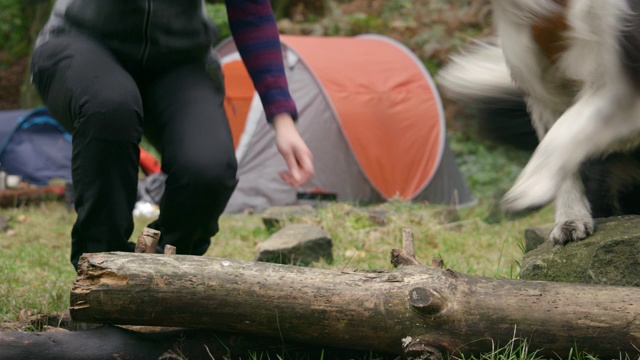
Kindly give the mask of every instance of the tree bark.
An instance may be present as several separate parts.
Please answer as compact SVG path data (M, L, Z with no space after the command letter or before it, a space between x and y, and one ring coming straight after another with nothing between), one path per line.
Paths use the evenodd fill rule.
M20 89L20 108L30 108L43 104L36 89L31 85L31 72L30 68L31 64L31 56L38 34L47 21L53 4L53 0L35 0L27 3L27 12L31 25L29 32L31 45L30 47L28 64L23 82Z
M576 348L594 355L617 358L620 353L636 354L640 338L640 288L537 282L469 276L449 270L419 266L403 266L391 272L352 271L344 272L256 262L193 256L119 253L84 254L71 294L71 317L79 322L200 328L278 338L288 341L333 347L357 349L435 359L454 353L474 354L494 350L496 344L505 345L515 337L527 339L531 349L542 349L541 354L564 356Z
M0 346L2 359L20 360L82 360L89 359L93 360L174 359L249 359L255 358L270 359L290 358L297 359L360 359L371 358L371 353L367 352L321 347L315 347L289 343L283 345L281 339L276 339L193 329L165 329L148 328L134 329L108 325L93 329L78 331L20 332L0 332ZM387 354L375 354L377 359L392 358Z
M154 331L139 331L113 326L103 326L91 330L73 331L27 332L0 332L0 347L3 359L21 360L34 359L45 360L52 359L80 360L89 359L95 360L106 359L203 359L250 358L250 353L276 353L282 349L280 341L269 339L258 339L230 333L213 333L207 330L181 329L165 329Z

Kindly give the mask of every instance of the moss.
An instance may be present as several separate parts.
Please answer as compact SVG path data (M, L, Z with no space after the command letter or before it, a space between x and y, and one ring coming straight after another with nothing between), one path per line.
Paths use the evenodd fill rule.
M623 216L596 220L596 231L593 235L582 241L569 244L565 246L554 246L548 241L524 256L522 269L520 275L521 279L577 283L599 284L633 286L640 286L640 216Z

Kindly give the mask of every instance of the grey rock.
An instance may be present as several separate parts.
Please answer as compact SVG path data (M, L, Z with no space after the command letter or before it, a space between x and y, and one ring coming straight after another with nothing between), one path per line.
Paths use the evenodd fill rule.
M262 217L263 224L269 229L276 229L281 228L286 220L299 216L314 215L316 211L311 205L292 205L290 206L276 206L268 208L263 212Z
M380 226L384 226L387 224L388 220L388 215L389 215L388 211L380 209L371 209L367 211L368 219L372 222Z
M433 216L437 219L440 224L448 224L455 223L461 221L461 217L457 207L453 206L447 206L434 211Z
M550 241L546 241L534 250L525 254L520 275L520 279L575 283L629 286L640 286L640 216L633 215L607 218L596 220L596 230L593 235L581 241L569 243L565 246L553 245Z
M533 227L526 229L524 234L525 240L525 252L529 252L535 249L546 241L552 229L552 226L539 226L537 227Z
M0 232L5 232L10 229L10 224L9 219L5 216L0 216Z
M256 261L260 261L284 264L301 265L308 265L319 260L323 259L329 263L333 261L332 248L332 241L327 233L322 229L312 225L295 224L287 226L275 233L263 243L258 244L257 249Z

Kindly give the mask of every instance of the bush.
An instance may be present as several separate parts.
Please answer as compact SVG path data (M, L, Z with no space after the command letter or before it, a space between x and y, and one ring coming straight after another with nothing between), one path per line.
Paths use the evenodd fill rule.
M208 17L214 21L218 28L219 32L219 41L231 35L227 16L226 5L219 3L213 4L206 4L206 8Z
M27 18L27 14L29 6L29 2L22 0L0 0L0 52L4 53L4 57L8 57L5 61L11 60L17 57L23 56L28 53L30 44L29 37L29 22Z

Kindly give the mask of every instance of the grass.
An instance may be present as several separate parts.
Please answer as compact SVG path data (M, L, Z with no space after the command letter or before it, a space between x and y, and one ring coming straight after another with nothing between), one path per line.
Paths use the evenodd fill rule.
M425 204L415 204L396 202L389 202L375 207L360 207L344 203L331 204L319 209L315 215L298 217L288 220L288 223L301 223L317 225L328 232L334 243L334 260L332 264L318 263L315 267L332 268L390 269L389 256L392 249L401 246L402 228L410 228L414 233L417 257L425 261L437 256L443 259L447 267L469 274L512 278L517 271L516 261L522 257L521 245L525 228L552 222L552 211L545 210L526 218L504 221L499 224L488 224L482 219L487 216L490 204L482 203L476 207L459 210L461 220L447 225L440 220L444 207ZM224 257L250 259L254 256L254 246L270 234L263 226L259 215L225 215L222 220L221 230L208 254ZM386 225L380 226L368 219L368 211L374 209L386 212Z
M443 259L446 267L468 274L502 278L517 278L523 253L523 237L526 228L553 222L553 209L549 207L528 216L516 219L504 218L500 221L485 221L492 213L494 206L491 192L509 185L517 171L491 170L497 166L519 166L516 160L507 159L498 152L496 158L490 159L481 145L474 146L455 144L455 138L453 146L457 153L465 152L459 159L461 169L468 169L465 162L476 162L473 172L468 177L483 177L483 182L475 182L474 190L479 196L478 206L460 209L454 222L445 221L448 207L395 201L368 207L345 203L334 203L319 208L315 214L287 219L284 224L300 223L317 225L327 231L333 241L334 260L331 264L323 262L315 263L313 267L338 270L348 268L390 270L390 251L402 245L402 228L413 230L417 258L427 265L434 256ZM25 207L0 210L0 216L8 220L8 228L0 232L0 323L22 320L33 314L60 313L68 308L70 289L76 275L68 260L70 249L69 233L76 216L61 203L51 202ZM265 227L259 214L225 215L220 220L220 230L206 256L251 260L255 257L255 246L269 237L272 232ZM511 343L481 357L468 359L507 359L538 360L538 356L515 338ZM385 214L385 224L380 225L370 219L369 214L371 210ZM150 219L136 218L136 227L132 237L136 238ZM582 355L575 355L572 360L593 359ZM256 353L253 358L261 359L268 355Z
M61 204L50 203L28 208L4 210L1 214L9 221L9 228L0 235L0 300L0 321L16 320L29 314L52 312L58 312L68 306L68 293L75 275L68 259L70 250L69 235L74 216Z
M460 220L452 224L441 223L443 207L424 204L411 204L392 201L374 208L386 212L386 223L383 227L369 220L367 213L371 208L339 203L320 208L315 215L289 219L286 223L306 223L321 226L329 233L334 242L334 260L332 264L317 263L312 266L323 268L391 269L390 256L391 249L401 246L402 228L411 228L415 236L417 257L427 264L435 256L443 259L446 267L466 273L497 277L515 277L518 272L518 261L522 256L523 231L530 226L548 223L552 220L552 211L544 210L526 218L504 221L499 224L489 224L483 221L491 204L482 202L476 207L460 210ZM62 203L49 202L33 206L2 210L1 216L9 220L9 229L0 234L0 321L15 321L33 314L62 312L68 308L70 288L76 275L68 260L70 248L69 234L75 217ZM270 235L258 214L224 215L221 219L221 231L215 238L207 256L252 260L255 255L255 246ZM136 229L132 237L137 237L150 219L136 218Z

